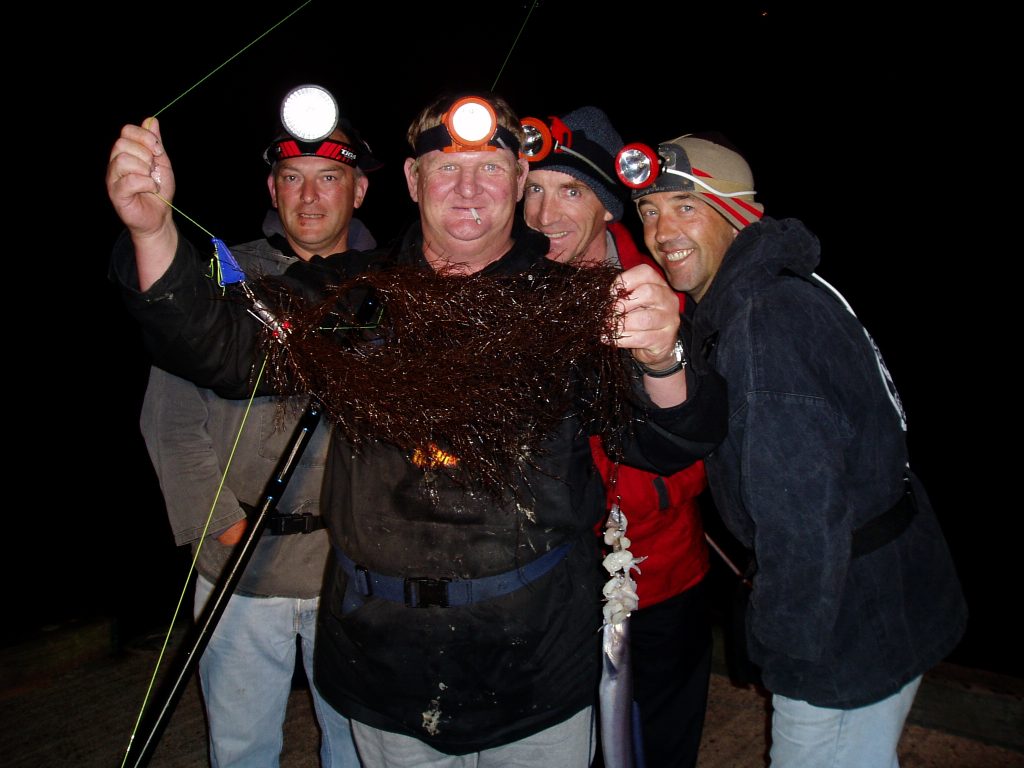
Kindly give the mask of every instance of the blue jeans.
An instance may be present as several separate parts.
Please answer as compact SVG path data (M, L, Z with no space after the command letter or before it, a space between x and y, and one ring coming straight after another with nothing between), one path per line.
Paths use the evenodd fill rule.
M277 768L283 744L283 727L295 666L296 636L301 638L302 657L321 733L320 757L323 768L355 768L359 766L348 721L340 715L325 717L333 709L318 694L313 683L313 655L318 599L276 598L254 598L235 594L231 596L200 660L198 667L210 731L210 759L212 768ZM195 614L198 619L213 589L209 581L199 575L196 583Z
M777 768L898 768L897 748L905 721L921 681L920 675L890 697L870 705L848 710L816 707L803 701L773 695L771 766Z
M596 748L596 727L593 707L587 707L565 721L540 732L503 746L463 755L449 755L438 751L416 738L373 728L357 721L352 721L352 727L365 768L551 768L589 768L594 760Z

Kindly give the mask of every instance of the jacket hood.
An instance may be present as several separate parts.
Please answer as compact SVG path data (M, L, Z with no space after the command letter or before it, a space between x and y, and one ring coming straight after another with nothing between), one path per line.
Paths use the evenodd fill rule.
M765 217L740 231L727 253L707 293L699 304L700 308L717 326L717 317L730 315L737 303L746 300L749 296L785 272L809 278L820 262L820 245L818 239L801 221L792 218L780 220Z

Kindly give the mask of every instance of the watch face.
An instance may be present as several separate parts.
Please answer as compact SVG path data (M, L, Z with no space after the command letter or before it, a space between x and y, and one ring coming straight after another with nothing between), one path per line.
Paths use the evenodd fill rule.
M282 104L281 113L282 126L294 137L302 141L317 141L328 137L336 127L338 118L338 108L333 96L323 88L313 85L297 87L287 94Z

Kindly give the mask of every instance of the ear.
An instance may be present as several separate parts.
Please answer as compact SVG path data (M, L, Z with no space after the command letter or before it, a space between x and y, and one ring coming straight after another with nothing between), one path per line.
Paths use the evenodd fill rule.
M529 173L529 163L524 157L520 157L517 161L519 172L517 182L517 202L522 200Z
M410 196L413 202L418 203L418 180L419 172L417 160L413 158L407 158L404 165L404 171Z
M276 187L274 181L274 175L271 171L267 178L267 184L272 203L272 207L276 209L278 206L277 202Z
M606 222L611 222L614 218L612 213L606 209L604 214L603 219Z
M361 174L356 176L353 206L355 208L359 208L364 200L368 187L368 179L365 175Z

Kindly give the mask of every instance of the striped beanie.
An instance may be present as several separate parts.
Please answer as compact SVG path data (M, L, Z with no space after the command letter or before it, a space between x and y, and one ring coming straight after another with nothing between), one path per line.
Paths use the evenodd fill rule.
M739 230L760 219L764 212L764 206L754 200L755 194L753 176L749 165L737 152L708 140L689 135L685 135L658 145L658 153L665 161L664 169L651 186L633 190L632 197L634 201L650 194L671 191L686 191L701 199L717 211Z

